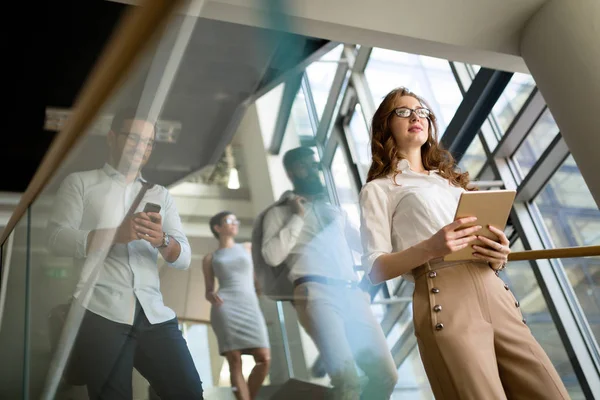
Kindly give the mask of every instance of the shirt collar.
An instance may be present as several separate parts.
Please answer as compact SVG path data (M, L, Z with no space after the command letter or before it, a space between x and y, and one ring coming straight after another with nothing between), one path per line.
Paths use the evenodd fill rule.
M103 170L108 176L112 178L120 181L124 181L125 179L124 175L118 171L108 163L104 163ZM140 172L136 178L135 181L139 181L143 183L147 182L146 181Z
M400 159L400 160L397 165L397 170L403 173L410 173L422 175L428 175L426 174L418 173L412 170L411 171L411 166L408 160L406 159ZM429 172L438 174L438 170L432 170ZM434 174L429 174L432 175Z

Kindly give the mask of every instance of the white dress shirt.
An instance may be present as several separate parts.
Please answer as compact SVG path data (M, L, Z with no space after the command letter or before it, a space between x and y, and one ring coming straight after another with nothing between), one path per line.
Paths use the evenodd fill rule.
M360 240L358 231L348 220L346 213L339 208L324 201L316 201L304 203L305 210L304 217L294 214L290 206L286 205L274 207L268 211L263 220L263 231L262 254L267 264L274 266L281 264L291 253L297 256L294 263L290 267L289 279L293 281L301 277L309 275L317 275L335 279L356 281L358 277L354 270L354 261L352 255L352 248L360 253Z
M399 172L394 179L394 174L368 182L362 189L360 195L361 221L361 235L364 252L362 257L363 267L368 274L371 270L374 262L380 255L403 251L429 238L445 226L453 221L460 196L464 189L451 185L447 179L443 178L433 170L428 174L411 171L408 160L402 159L398 165ZM404 278L412 279L412 274L405 274Z
M82 302L88 310L112 321L132 325L134 318L136 297L151 324L164 322L174 318L175 312L164 305L160 288L157 260L159 252L146 240L136 240L126 244L114 244L103 261L94 260L94 254L87 254L87 237L91 230L118 227L140 191L143 180L141 176L133 182L127 183L122 175L106 163L102 169L70 174L62 183L55 200L52 215L48 224L48 247L54 254L74 258L81 272L80 278L74 297L79 296L96 265L101 266L92 293ZM135 211L140 213L148 202L160 205L163 231L179 242L182 249L177 260L169 265L178 269L187 269L191 261L191 249L182 228L181 221L173 200L166 188L157 185L148 190Z

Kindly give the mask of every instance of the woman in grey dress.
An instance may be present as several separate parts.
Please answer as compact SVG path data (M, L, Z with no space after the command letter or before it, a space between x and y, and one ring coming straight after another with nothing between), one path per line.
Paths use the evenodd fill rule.
M225 211L212 217L209 223L212 233L219 241L219 248L204 258L203 265L206 289L206 298L211 304L211 324L218 340L220 354L225 356L229 364L232 388L237 400L250 400L255 398L269 370L270 360L269 342L264 317L260 309L255 286L254 271L251 255L251 247L249 243L238 244L234 241L238 233L239 222L233 213ZM246 383L242 373L242 354L249 354L253 356L256 364ZM215 293L215 276L219 283L219 290Z

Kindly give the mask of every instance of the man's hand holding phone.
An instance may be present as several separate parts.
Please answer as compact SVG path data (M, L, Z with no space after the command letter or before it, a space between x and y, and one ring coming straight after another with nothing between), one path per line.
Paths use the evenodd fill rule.
M143 212L135 214L133 220L132 219L134 229L138 239L146 240L148 242L154 247L159 247L163 242L162 218L160 214L160 206L153 203L147 203Z

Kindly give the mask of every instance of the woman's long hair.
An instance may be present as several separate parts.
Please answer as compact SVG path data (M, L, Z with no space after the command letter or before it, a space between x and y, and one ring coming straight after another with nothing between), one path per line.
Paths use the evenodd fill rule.
M403 96L410 96L415 98L424 106L429 108L426 102L418 96L407 89L402 87L393 90L387 94L375 113L372 120L371 131L372 137L371 144L372 162L368 173L367 182L394 173L394 178L399 172L397 168L398 163L402 158L398 152L395 140L389 126L390 120L395 117L394 112L398 99ZM456 163L450 152L442 148L438 142L438 133L437 120L432 111L429 118L428 138L421 148L421 153L423 165L426 170L438 170L440 175L455 186L467 189L469 181L469 174L456 172Z

